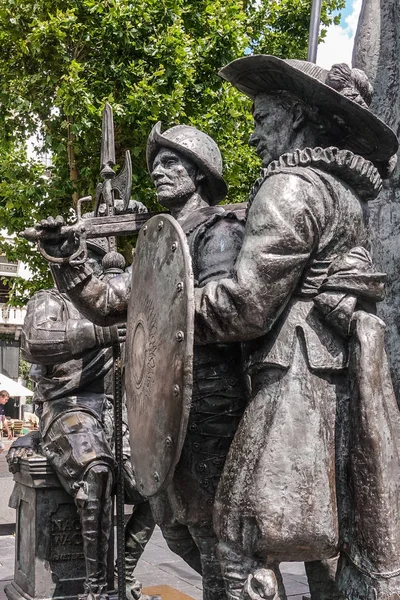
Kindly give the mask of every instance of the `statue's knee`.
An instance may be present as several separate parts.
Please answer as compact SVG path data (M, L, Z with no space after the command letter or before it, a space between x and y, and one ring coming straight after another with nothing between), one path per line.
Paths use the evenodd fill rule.
M84 477L84 478L88 480L94 477L94 478L98 479L100 478L104 479L108 477L111 473L111 469L108 465L95 463L93 466L89 466Z
M104 464L94 464L93 466L89 467L81 481L77 482L74 486L76 491L75 496L75 502L78 508L86 508L89 502L93 503L102 500L106 497L111 496L111 491L113 480L113 474L111 468Z

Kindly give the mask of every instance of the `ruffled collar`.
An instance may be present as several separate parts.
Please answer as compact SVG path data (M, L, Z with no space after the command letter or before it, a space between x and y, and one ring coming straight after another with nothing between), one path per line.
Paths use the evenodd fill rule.
M300 167L311 167L335 175L351 186L365 202L376 198L382 187L382 180L376 167L368 160L347 150L341 150L335 147L323 148L317 147L315 148L307 148L284 154L278 159L270 163L268 167L261 170L261 176L255 183L250 195L250 205L266 178L289 168Z

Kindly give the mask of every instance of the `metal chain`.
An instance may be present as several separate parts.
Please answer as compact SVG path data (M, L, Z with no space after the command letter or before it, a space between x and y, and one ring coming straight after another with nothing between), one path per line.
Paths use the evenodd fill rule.
M124 511L124 486L123 463L123 411L121 359L121 353L120 344L118 343L113 345L114 402L114 417L115 439L115 456L117 464L116 497L117 544L117 560L118 582L118 600L125 600L126 588L125 555L125 534Z

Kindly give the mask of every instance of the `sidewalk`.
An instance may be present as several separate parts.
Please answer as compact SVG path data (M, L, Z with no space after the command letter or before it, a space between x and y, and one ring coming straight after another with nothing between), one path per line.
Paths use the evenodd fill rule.
M1 530L3 526L10 525L15 523L15 513L14 509L9 509L8 504L9 498L12 492L14 483L13 484L12 474L9 472L6 457L7 452L12 442L4 438L2 440L4 444L4 451L0 453L0 528L0 535L5 533ZM12 526L7 533L12 533ZM1 553L0 555L0 563L1 561Z
M178 557L169 550L162 536L161 531L157 528L145 550L136 570L137 577L142 581L144 587L168 586L185 594L194 600L202 600L202 594L201 577L191 569ZM281 563L281 570L284 577L285 587L289 600L302 600L304 594L309 593L303 565L299 563ZM0 600L7 600L3 588L13 577L14 562L15 540L13 536L0 536Z

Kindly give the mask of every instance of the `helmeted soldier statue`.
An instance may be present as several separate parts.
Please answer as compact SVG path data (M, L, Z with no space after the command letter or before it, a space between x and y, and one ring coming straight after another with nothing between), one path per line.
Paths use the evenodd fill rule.
M194 349L194 385L188 432L181 457L168 493L151 499L154 516L163 515L168 503L168 513L187 526L200 551L204 596L205 600L219 600L225 596L225 590L216 553L217 540L212 525L213 501L226 456L246 403L246 394L242 373L240 344L218 345ZM149 138L147 152L148 167L156 187L159 202L170 210L185 231L189 243L196 283L201 286L221 275L230 276L243 240L244 218L235 212L229 212L215 205L226 197L227 189L222 173L222 160L218 147L209 136L192 127L180 125L161 133L160 124L156 124ZM69 266L65 264L54 269L57 285L67 293L80 310L101 325L126 319L127 302L130 294L130 276L125 274L105 284L96 278L89 266ZM170 533L161 516L159 522L165 537L169 541ZM184 549L178 551L185 558Z
M246 405L246 394L242 372L241 348L239 344L216 344L202 347L195 347L193 370L193 393L187 434L180 460L176 468L169 496L174 513L180 522L187 525L200 550L202 560L203 594L205 600L217 600L226 596L215 551L217 542L212 523L214 498L228 450ZM147 148L147 162L149 171L156 187L159 202L170 210L187 235L196 285L201 286L223 273L230 276L243 240L244 228L244 216L237 212L227 212L217 204L226 197L227 188L222 176L222 159L217 145L208 135L190 126L180 125L171 128L162 134L158 123L149 136ZM186 171L187 190L180 200L178 193L183 181L182 168ZM149 501L155 506L159 502L156 496Z
M73 495L80 516L86 566L85 598L105 598L108 542L111 528L112 484L114 479L112 380L112 344L116 341L124 342L125 328L110 327L102 328L85 319L66 296L55 288L37 292L29 302L22 335L22 352L25 359L35 364L33 378L36 382L34 399L40 419L40 431L20 438L12 445L7 457L11 470L17 469L19 459L35 450L46 456L67 492ZM126 501L137 505L126 526L126 564L127 594L141 600L151 600L141 592L141 585L133 575L134 568L155 526L150 510L136 489L129 456L129 442L126 434L127 457L124 466ZM122 256L108 252L108 241L104 238L88 241L88 262L98 277L123 271Z

